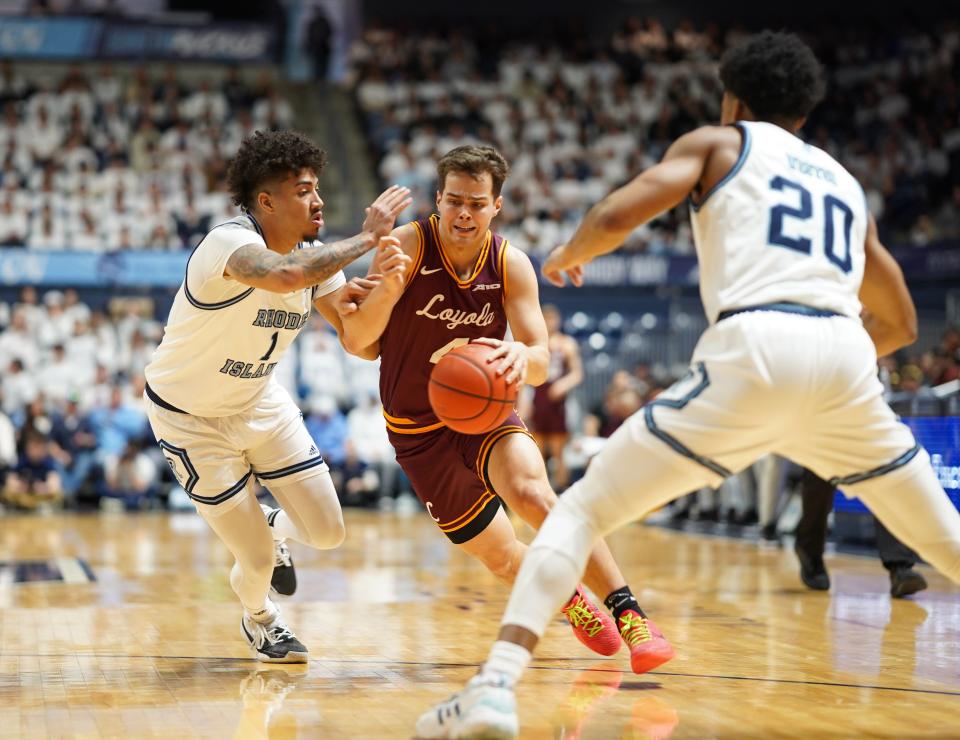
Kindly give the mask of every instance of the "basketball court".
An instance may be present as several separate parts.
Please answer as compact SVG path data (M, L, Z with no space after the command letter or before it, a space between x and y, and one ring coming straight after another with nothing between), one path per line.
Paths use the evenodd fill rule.
M282 607L290 625L312 652L307 666L270 666L253 661L239 630L240 609L226 579L231 557L195 513L111 514L34 517L7 516L0 534L0 632L0 737L409 738L419 713L462 686L484 660L508 593L484 568L453 548L422 512L407 516L346 510L348 538L338 550L322 553L292 544L300 588ZM912 600L890 600L886 573L876 558L830 557L833 592L809 593L799 582L795 557L790 551L636 525L615 534L610 543L638 596L678 650L678 657L650 675L630 674L627 651L605 660L578 644L564 623L554 623L518 693L523 738L606 738L848 736L949 737L960 733L960 590L929 568L921 568L931 587Z

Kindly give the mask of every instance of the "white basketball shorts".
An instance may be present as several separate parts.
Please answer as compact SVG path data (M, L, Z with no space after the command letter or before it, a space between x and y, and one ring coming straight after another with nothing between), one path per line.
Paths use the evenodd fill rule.
M627 421L639 438L654 439L707 474L703 483L714 487L729 475L744 469L762 455L772 452L789 458L841 487L880 476L893 476L920 451L910 430L901 423L885 401L878 377L874 344L859 322L850 318L800 315L778 311L751 311L731 316L708 328L697 344L688 374Z
M176 478L202 513L215 515L233 509L246 495L252 475L268 488L273 481L283 485L328 472L328 468L303 422L302 415L286 390L276 383L271 383L252 409L227 417L200 417L168 410L146 398L148 415L153 432Z

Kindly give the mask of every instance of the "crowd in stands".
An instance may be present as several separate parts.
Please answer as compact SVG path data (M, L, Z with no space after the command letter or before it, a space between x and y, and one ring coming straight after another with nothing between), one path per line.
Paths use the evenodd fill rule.
M163 332L150 300L115 297L100 309L83 303L74 290L38 292L26 286L15 301L0 304L0 353L6 365L0 385L0 501L8 507L31 509L63 505L83 508L111 498L132 509L163 505L191 507L185 493L179 490L151 434L145 412L143 370ZM409 500L409 485L396 464L386 433L378 398L379 365L346 354L324 320L316 314L275 371L275 377L302 406L306 425L331 469L344 504L389 506ZM601 396L594 398L579 392L580 409L573 440L571 469L582 467L596 447L588 441L606 438L630 415L674 381L668 368L642 362L631 368L617 370ZM919 390L960 378L960 329L949 329L931 351L906 353L901 362L885 358L882 376L889 390Z
M111 66L73 68L54 85L30 76L35 68L0 60L0 246L97 251L192 248L212 224L233 216L235 211L225 187L226 165L243 138L257 129L289 128L293 115L290 104L279 95L268 72L253 85L244 81L237 68L210 73L210 78L190 86L171 65L158 72L142 65L128 77L119 76Z
M715 490L705 488L678 499L654 518L676 522L686 519L719 523L723 525L759 525L762 540L777 540L777 502L781 494L788 493L799 483L802 469L792 465L778 465L769 455L740 473L730 477ZM894 411L909 416L960 416L960 326L945 330L937 345L925 351L917 346L880 360L879 376ZM590 460L602 447L604 441L630 416L656 397L676 379L665 366L641 362L630 368L616 369L599 399L584 399L586 403L567 404L572 433L564 454L565 465L574 481L583 475ZM934 393L936 387L944 393Z
M601 44L574 34L555 42L507 41L440 32L368 29L352 52L356 94L384 181L409 185L418 195L406 218L432 211L436 158L457 144L495 142L513 164L498 228L518 246L538 254L564 241L589 205L661 157L669 141L720 113L716 62L723 48L742 31L680 24L672 30L650 20L629 22ZM212 224L236 214L224 186L226 163L245 135L258 128L282 128L292 124L292 110L266 78L248 86L235 68L188 86L173 67L119 75L110 68L72 68L55 86L30 76L32 68L0 61L0 246L89 250L192 248ZM0 304L0 499L11 508L82 506L113 498L128 507L186 504L150 433L144 410L143 371L163 328L150 301L113 298L107 305L86 305L73 290L39 292L28 287L14 300ZM863 183L868 202L889 242L921 245L960 238L960 32L952 20L933 31L851 31L827 28L809 37L828 68L829 97L805 127L810 140L839 157ZM304 409L306 425L329 463L345 504L389 502L409 487L394 461L378 403L378 365L346 355L322 319L315 316L274 374ZM682 361L635 363L654 327L643 317L577 333L589 368L611 372L609 388L579 394L583 413L574 440L606 438L626 417L672 382ZM881 361L881 376L890 391L914 392L960 379L960 330L949 330L936 347ZM627 249L675 254L693 251L687 216L682 206L632 235Z
M24 287L16 301L0 304L0 356L5 364L0 389L0 503L23 510L63 505L83 508L111 498L132 509L156 505L190 506L185 493L178 490L152 435L145 414L143 369L163 334L150 300L115 298L100 310L81 302L74 290L49 290L40 297L33 287ZM378 400L378 364L344 354L333 331L316 315L275 371L275 376L301 404L307 426L330 467L345 504L390 506L409 487L393 459Z
M934 347L920 353L908 352L902 362L898 362L896 357L891 356L880 359L881 378L890 392L916 392L931 387L942 386L960 379L960 328L953 327L944 332L939 343Z
M465 35L459 31L369 27L351 52L355 91L383 181L408 184L419 195L407 217L429 213L433 199L436 157L458 144L495 143L513 165L497 227L516 245L537 254L565 241L589 205L659 159L672 140L701 124L718 121L721 88L715 71L722 50L744 32L742 28L696 27L685 21L670 29L653 19L632 19L609 38L597 40L573 33L547 40L528 41ZM920 246L960 236L960 27L955 18L925 29L817 28L806 36L827 68L828 95L803 129L808 140L837 157L863 183L869 207L880 223L881 235L890 242ZM689 253L693 250L685 204L632 234L626 248L651 252Z

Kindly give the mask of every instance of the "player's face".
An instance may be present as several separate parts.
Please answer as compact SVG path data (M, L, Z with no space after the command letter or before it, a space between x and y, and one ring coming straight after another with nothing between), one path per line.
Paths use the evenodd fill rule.
M437 193L437 206L440 217L440 234L444 242L449 244L465 246L478 242L485 236L492 220L499 212L502 206L502 197L494 197L492 179L490 173L486 172L478 179L467 173L452 172L447 174L443 189Z
M324 203L317 190L318 179L311 169L303 169L299 173L280 182L276 190L276 196L273 200L275 212L281 223L289 224L291 232L295 230L303 241L315 240L324 224L322 212Z

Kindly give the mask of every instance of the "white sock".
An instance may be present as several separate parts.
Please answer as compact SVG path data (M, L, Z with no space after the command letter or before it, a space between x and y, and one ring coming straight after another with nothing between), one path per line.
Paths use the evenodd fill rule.
M512 642L498 640L493 644L488 659L481 669L481 674L489 672L495 672L506 676L511 686L515 685L532 659L532 655L530 651Z
M273 523L271 529L274 540L287 539L291 539L300 542L303 538L294 524L286 512L280 509L273 519Z
M263 608L254 612L248 611L247 614L253 620L263 625L267 625L273 622L279 615L279 610L276 606L270 599L266 599Z

